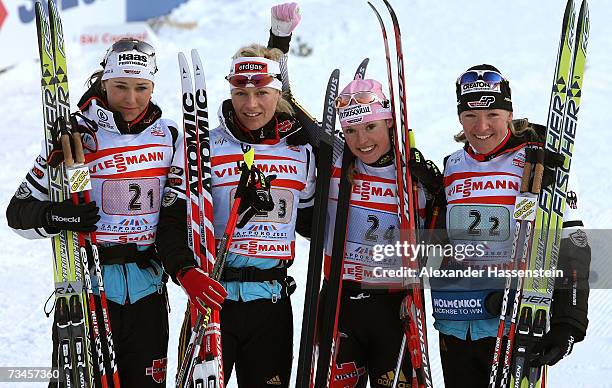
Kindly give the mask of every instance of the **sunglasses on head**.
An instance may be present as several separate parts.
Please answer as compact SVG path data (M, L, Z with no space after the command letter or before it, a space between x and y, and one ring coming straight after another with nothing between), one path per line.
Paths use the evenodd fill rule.
M341 94L336 98L335 104L336 108L342 108L350 105L352 100L359 104L370 104L376 102L380 102L384 107L386 104L386 100L381 100L374 92L368 91L361 91L361 92Z
M255 87L264 87L266 86L276 79L281 80L280 74L258 73L254 74L241 74L229 75L225 77L233 87L246 87L249 83Z
M469 70L464 73L458 78L458 84L462 85L475 82L479 80L489 83L499 83L504 80L503 76L499 73L495 71L489 70Z

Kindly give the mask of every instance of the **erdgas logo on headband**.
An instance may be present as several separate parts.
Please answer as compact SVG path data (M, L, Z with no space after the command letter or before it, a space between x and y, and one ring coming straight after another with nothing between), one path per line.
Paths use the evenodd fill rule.
M258 62L244 62L235 64L234 73L238 74L239 73L246 73L244 72L253 73L268 73L268 68L267 64Z
M280 65L277 61L263 57L237 57L231 62L229 73L226 78L229 82L230 86L230 90L239 87L267 87L282 91L282 82L280 76Z

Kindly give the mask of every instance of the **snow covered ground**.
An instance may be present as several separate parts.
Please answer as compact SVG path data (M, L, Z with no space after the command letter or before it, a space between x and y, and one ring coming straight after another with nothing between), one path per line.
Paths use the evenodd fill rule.
M457 148L451 137L460 128L456 116L454 82L460 72L473 64L488 63L496 65L511 82L515 117L527 117L536 122L545 122L564 1L499 0L439 1L394 1L402 28L410 125L415 131L418 148L441 165L442 158ZM253 42L267 43L270 0L249 1L193 0L176 9L171 16L174 21L199 23L195 30L181 30L166 26L159 31L158 74L154 97L169 118L180 119L179 81L176 52L197 48L203 58L209 90L209 107L213 126L218 122L215 113L221 101L228 97L228 88L223 78L227 73L231 56L239 46ZM331 2L323 0L305 0L301 4L303 18L295 36L314 50L306 58L292 55L289 62L290 76L295 94L311 113L320 116L325 84L332 68L340 67L345 85L363 57L371 57L368 76L386 81L384 54L378 24L365 1L346 0ZM49 241L26 241L8 230L3 210L0 214L0 312L0 366L46 366L50 364L50 319L44 319L43 305L53 289ZM612 229L612 209L608 206L612 185L606 168L612 164L607 116L612 85L612 49L609 38L612 34L612 4L606 0L591 0L591 30L587 68L572 170L578 175L581 191L579 204L586 225L592 229ZM4 209L39 150L42 135L38 63L26 60L0 76L0 116L5 124L1 131L3 150L0 156L0 208ZM612 291L593 290L590 299L590 326L586 340L576 346L572 356L549 371L550 387L612 387L612 337L608 322L612 313ZM73 105L83 90L85 79L97 66L103 53L82 52L75 42L67 40ZM299 284L293 299L295 326L295 363L297 359L308 246L300 239L298 256L291 272ZM171 331L168 375L171 383L175 372L177 338L185 302L183 291L170 284L171 310ZM443 386L437 351L437 333L429 326L429 334L436 386ZM609 251L601 244L593 246L593 260L601 262ZM385 10L381 1L373 0L380 10ZM68 33L78 26L64 26Z

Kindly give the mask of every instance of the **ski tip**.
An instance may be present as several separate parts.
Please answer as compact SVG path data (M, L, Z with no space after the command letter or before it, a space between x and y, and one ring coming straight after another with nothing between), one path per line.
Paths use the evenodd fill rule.
M179 52L177 56L178 58L179 66L181 70L182 73L186 71L188 68L188 64L187 59L184 53L183 52Z
M192 62L193 61L195 62L197 58L198 63L199 62L201 62L201 61L198 50L194 48L191 51Z
M334 100L338 92L337 88L339 87L340 71L339 69L334 69L330 75L328 83L330 85L336 85L332 87L334 95Z
M587 0L583 0L579 11L579 23L581 23L582 33L586 36L588 36L589 26L589 8Z

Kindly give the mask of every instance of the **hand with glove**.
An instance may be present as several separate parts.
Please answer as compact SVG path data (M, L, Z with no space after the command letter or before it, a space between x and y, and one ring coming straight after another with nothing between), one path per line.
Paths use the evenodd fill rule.
M564 323L559 323L557 324L553 324L550 329L534 347L532 351L532 357L530 361L531 366L554 365L560 360L570 354L576 341L575 329L570 324Z
M89 134L96 144L94 148L83 143L83 147L94 153L97 149L97 145L96 134L98 127L96 122L88 118L79 112L75 112L70 115L70 120L72 131L80 133L82 135ZM47 162L49 166L56 168L64 161L63 145L60 139L60 132L57 127L53 130L57 132L52 141L53 147L47 159ZM75 146L73 137L71 136L69 141L72 155L75 155ZM62 119L56 123L57 126L61 126L64 132L67 131L66 126L66 122ZM82 119L82 125L79 124L78 118Z
M286 3L274 6L271 9L271 33L279 37L285 37L290 36L292 32L298 25L301 19L299 5L293 2L291 3Z
M545 150L544 159L544 170L542 180L542 187L547 187L555 183L556 177L556 168L563 166L565 161L565 156L559 153L554 152L549 150Z
M50 233L57 233L62 230L68 230L78 232L94 232L97 228L96 223L100 220L99 209L94 201L84 204L75 204L70 200L66 200L62 202L51 202L45 212L42 222L43 227Z
M431 160L426 160L420 151L415 148L410 148L410 155L409 166L412 176L419 182L432 194L436 193L443 187L443 177L436 165Z
M531 148L527 148L525 155L526 161L535 164L541 159L544 167L541 186L544 188L554 184L556 177L556 168L564 166L565 160L565 156L561 154L547 149ZM530 141L534 143L545 143L547 128L543 125L535 123L531 123L526 119L514 119L513 124L515 130L522 131L526 129L530 129L532 130L527 132L527 136L531 136Z
M190 301L202 314L206 314L206 307L216 310L220 310L223 302L227 296L227 292L223 286L217 281L211 278L200 268L194 267L181 269L177 275L177 279L181 286L188 296Z
M249 174L249 178L245 180L244 175L241 178L239 186L237 190L236 197L241 199L240 205L237 212L242 216L237 225L238 228L242 228L249 220L259 212L266 212L274 210L274 204L271 192L271 182L276 179L276 175L265 176L261 171L253 166L249 171L244 164L242 174Z

